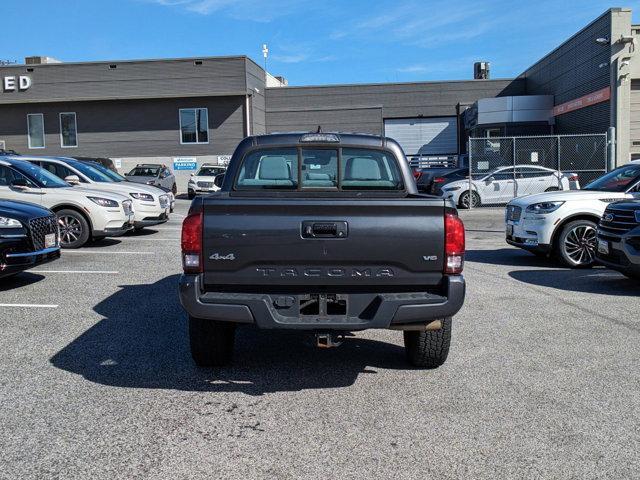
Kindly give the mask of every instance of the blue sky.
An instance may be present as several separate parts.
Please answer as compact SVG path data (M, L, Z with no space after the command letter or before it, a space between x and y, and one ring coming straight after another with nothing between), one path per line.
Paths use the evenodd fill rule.
M626 6L634 9L634 21L640 21L640 1L628 1L621 5L592 0L547 1L465 0L380 1L236 0L2 0L2 46L0 59L21 61L26 55L50 55L65 61L80 61L227 55L247 55L262 64L261 44L267 43L270 50L267 69L273 74L286 76L293 85L365 82L411 81L472 78L472 62L483 59L491 62L492 79L515 76L611 6Z

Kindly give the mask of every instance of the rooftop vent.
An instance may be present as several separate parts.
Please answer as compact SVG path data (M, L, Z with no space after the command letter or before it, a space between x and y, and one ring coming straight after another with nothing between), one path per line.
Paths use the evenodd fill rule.
M474 62L474 79L490 79L490 62Z
M51 64L62 63L61 61L56 59L52 57L44 56L32 56L28 57L25 57L25 64L30 65Z

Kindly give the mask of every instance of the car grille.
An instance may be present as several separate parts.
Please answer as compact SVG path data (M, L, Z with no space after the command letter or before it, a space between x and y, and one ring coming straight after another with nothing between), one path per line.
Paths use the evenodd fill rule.
M510 221L519 222L521 218L522 210L522 208L517 206L509 205L507 206L506 215L506 219Z
M124 212L126 215L130 215L134 212L132 202L131 200L124 200L122 203Z
M45 236L49 234L55 233L57 240L59 235L57 218L54 216L49 216L45 217L41 217L29 220L29 227L31 239L34 250L43 250L45 247Z
M605 211L600 221L599 228L601 232L617 235L623 235L640 225L640 222L636 219L635 210L627 210L617 209L613 207L608 207Z
M168 207L169 205L169 199L167 195L161 195L159 198L160 207L164 209Z
M198 183L197 181L197 186L203 188L209 188L213 187L214 183L212 182L203 182L199 181Z

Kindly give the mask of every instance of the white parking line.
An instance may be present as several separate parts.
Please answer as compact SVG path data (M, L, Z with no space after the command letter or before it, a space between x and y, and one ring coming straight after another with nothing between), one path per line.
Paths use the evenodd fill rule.
M26 308L58 308L58 305L48 304L0 304L0 307L7 307Z
M28 272L33 273L43 274L56 273L82 274L109 274L114 275L120 273L117 271L100 271L78 270L28 270Z
M128 251L114 251L104 250L106 251L98 250L65 250L63 255L70 254L112 254L135 255L153 255L157 253L155 252Z

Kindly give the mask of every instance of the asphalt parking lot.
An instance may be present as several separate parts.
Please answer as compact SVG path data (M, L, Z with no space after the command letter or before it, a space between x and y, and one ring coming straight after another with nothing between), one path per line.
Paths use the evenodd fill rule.
M401 333L390 331L359 332L337 349L318 351L304 334L240 330L234 367L211 370L196 369L189 355L185 317L177 299L176 283L180 272L179 244L180 224L190 202L180 200L170 222L140 234L95 243L77 251L63 251L63 258L0 285L0 425L0 478L420 478L637 478L640 465L640 319L638 314L640 286L609 270L570 271L504 244L500 209L463 213L467 228L467 303L455 320L452 347L447 364L434 371L413 370L404 362Z

